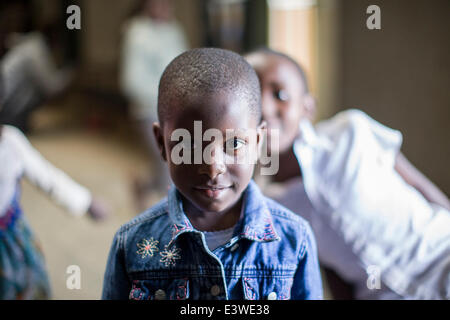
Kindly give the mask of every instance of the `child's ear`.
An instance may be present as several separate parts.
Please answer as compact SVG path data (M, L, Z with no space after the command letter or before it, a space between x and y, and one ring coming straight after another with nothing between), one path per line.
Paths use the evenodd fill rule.
M160 151L161 156L165 162L166 160L167 162L166 152L164 143L164 139L163 130L160 124L161 123L155 122L153 124L153 132Z
M316 115L316 100L310 93L306 93L303 97L303 102L305 110L305 117L311 121L311 123L314 119Z

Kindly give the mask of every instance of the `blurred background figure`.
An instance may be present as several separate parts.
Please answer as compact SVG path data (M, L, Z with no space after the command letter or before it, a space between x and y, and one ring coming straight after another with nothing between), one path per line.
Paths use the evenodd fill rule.
M5 83L3 104L4 104L0 120L4 123L12 124L24 131L28 130L29 120L29 116L31 112L45 101L61 93L69 84L71 80L73 71L69 66L59 69L56 66L52 58L44 38L40 32L26 33L28 34L13 33L9 34L5 40L7 44L7 53L2 57L0 68Z
M141 178L136 177L134 182L134 191L136 196L138 209L142 210L148 207L149 203L145 199L150 191L163 194L167 191L170 181L167 166L162 162L153 132L153 123L158 121L157 104L159 78L170 61L183 52L188 49L187 41L182 28L173 16L173 5L171 0L140 0L134 15L126 24L123 42L121 84L124 93L130 101L131 115L136 124L145 143L150 159L149 163L153 164L152 169L148 177Z
M49 47L49 40L51 40L52 28L48 25L44 25L38 30L33 28L30 13L32 2L24 0L4 0L0 5L1 18L0 25L0 71L4 81L4 96L2 116L2 122L12 124L27 132L31 112L45 101L54 97L62 92L69 84L72 77L72 71L66 60L61 59L61 66L57 65ZM48 38L44 36L43 32L47 32Z

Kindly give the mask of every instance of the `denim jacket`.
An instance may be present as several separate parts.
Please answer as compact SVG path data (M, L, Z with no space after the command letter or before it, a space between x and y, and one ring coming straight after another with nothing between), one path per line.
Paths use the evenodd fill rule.
M322 285L318 263L315 239L308 223L300 217L272 200L264 197L252 180L244 193L244 202L243 214L236 226L230 241L211 252L206 245L204 234L193 227L183 211L180 195L174 187L170 190L167 198L121 227L115 235L108 260L104 279L102 299L134 299L138 300L187 299L203 300L214 299L252 300L273 299L322 299Z

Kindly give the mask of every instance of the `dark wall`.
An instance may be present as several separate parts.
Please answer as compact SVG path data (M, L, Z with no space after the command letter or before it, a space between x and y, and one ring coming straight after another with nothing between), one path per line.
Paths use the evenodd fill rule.
M403 152L415 165L448 194L450 190L449 162L450 158L449 128L450 114L450 1L446 0L425 1L395 0L372 1L360 0L344 0L342 10L343 37L342 50L343 64L341 72L342 108L359 107L384 124L402 131L404 136ZM366 25L366 8L372 4L377 4L381 9L381 30L367 30Z

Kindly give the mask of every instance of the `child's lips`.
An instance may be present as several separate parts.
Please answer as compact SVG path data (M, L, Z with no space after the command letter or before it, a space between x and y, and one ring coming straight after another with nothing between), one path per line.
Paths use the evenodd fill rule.
M200 186L194 187L194 191L195 190L208 197L209 198L217 198L219 197L230 188L232 187L230 186L216 185L218 186Z

